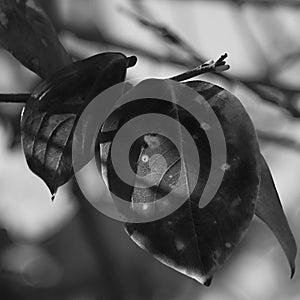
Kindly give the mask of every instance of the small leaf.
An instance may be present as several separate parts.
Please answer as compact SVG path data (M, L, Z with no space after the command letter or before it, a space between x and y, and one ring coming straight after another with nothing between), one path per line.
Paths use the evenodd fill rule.
M38 5L36 0L0 0L0 44L6 49L24 65L44 79L63 67L71 63L71 59L66 51L59 41L55 29L42 9Z
M139 246L148 251L157 259L165 264L205 285L209 285L214 274L230 255L235 247L243 237L253 217L259 187L260 165L259 159L260 155L256 135L251 120L237 98L227 91L215 85L202 81L193 81L185 84L200 94L211 107L221 123L227 146L227 158L224 178L220 187L213 199L203 208L199 208L198 203L210 172L211 164L211 153L205 131L207 128L183 109L178 109L176 102L171 107L156 99L142 99L140 103L130 103L125 107L123 112L109 118L103 127L103 131L114 130L119 126L116 117L121 115L125 120L119 118L119 123L125 122L138 115L153 113L164 114L178 120L195 138L200 157L200 175L197 179L197 185L186 202L174 212L164 218L149 223L126 223L126 230L131 237ZM131 164L136 174L140 175L152 172L148 162L157 154L164 155L166 163L164 167L159 160L152 160L152 164L159 178L154 177L160 188L142 188L128 185L122 182L115 172L111 161L110 144L101 145L102 173L108 183L110 190L116 195L131 202L133 208L141 204L154 201L168 191L165 187L173 184L179 171L179 161L183 159L187 170L193 169L192 162L179 151L163 134L149 134L144 136L132 147ZM174 100L181 95L186 95L182 91L170 90ZM185 180L182 187L184 191L190 191L189 181ZM155 140L159 147L151 148L151 140ZM195 99L183 99L187 101L195 101ZM137 90L136 95L143 94ZM185 173L187 178L192 174ZM166 85L166 94L169 89Z
M293 277L295 270L295 260L297 252L297 246L293 235L290 228L287 220L284 213L272 176L268 166L263 156L261 154L261 182L260 186L259 195L257 202L255 213L261 220L267 224L272 231L276 237L282 248L288 260L291 270L291 277Z
M72 165L71 149L74 127L82 111L91 100L102 91L124 80L126 73L126 68L132 65L132 58L126 58L122 53L112 53L108 52L97 55L72 64L57 72L48 79L41 83L33 92L23 111L21 122L22 142L25 155L29 166L31 170L45 181L52 194L55 194L57 188L67 182L73 174Z

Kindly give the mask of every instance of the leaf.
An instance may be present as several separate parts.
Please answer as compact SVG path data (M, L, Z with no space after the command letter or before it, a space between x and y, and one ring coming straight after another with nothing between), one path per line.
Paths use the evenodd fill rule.
M132 58L126 58L123 54L119 53L108 52L100 54L72 64L57 72L48 79L41 83L33 92L23 111L21 122L22 143L27 162L31 170L45 181L51 192L54 195L58 187L67 182L73 174L71 151L73 132L76 123L82 111L86 106L94 97L107 88L124 80L126 73L126 69L129 65L132 66Z
M208 177L212 163L210 149L203 125L191 117L187 112L175 105L170 107L155 99L142 99L140 103L129 103L124 109L123 114L118 112L116 116L109 118L103 127L103 131L116 129L121 124L138 115L149 113L162 113L176 119L187 128L192 136L196 135L195 139L201 160L200 175L197 179L197 185L186 202L174 212L162 219L146 223L126 223L126 229L131 238L142 248L148 251L157 259L165 264L205 285L209 285L214 274L230 255L245 233L253 217L259 187L260 171L260 155L256 135L251 120L237 98L227 91L215 85L202 81L193 81L185 84L200 94L211 107L218 118L222 126L227 146L227 159L224 178L220 187L213 199L203 208L199 208L198 203ZM131 164L136 174L141 175L151 172L149 161L153 155L161 154L165 157L166 164L160 173L159 188L148 187L143 189L123 183L115 172L111 162L110 143L102 145L101 159L104 160L102 168L110 189L113 193L131 202L133 206L154 201L167 192L166 186L172 187L178 173L181 154L170 141L159 134L148 134L140 138L132 149ZM187 170L193 169L193 162L183 156ZM161 162L153 160L152 168L161 169ZM181 190L189 191L189 185L187 179ZM117 120L117 115L126 116L125 120ZM181 94L171 90L175 98ZM151 148L151 140L159 145ZM195 99L185 99L185 101L192 101ZM186 172L186 178L191 174ZM173 176L171 182L169 175Z
M21 63L44 79L63 67L71 63L71 59L66 51L59 41L55 29L42 9L38 5L36 0L0 0L0 44L21 62Z
M268 166L263 156L261 154L261 181L259 193L255 213L261 220L267 224L274 234L279 242L288 260L291 270L291 279L295 272L295 260L297 252L297 246L293 235L290 228L287 220L284 213L272 176Z

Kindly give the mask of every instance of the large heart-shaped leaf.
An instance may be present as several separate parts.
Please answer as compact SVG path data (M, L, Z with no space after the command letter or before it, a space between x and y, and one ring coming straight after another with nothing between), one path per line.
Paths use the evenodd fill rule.
M198 147L201 163L201 168L196 187L190 194L189 199L176 211L162 219L146 223L127 223L126 228L128 233L137 244L148 251L161 262L189 276L206 285L210 284L213 274L226 260L244 235L254 215L255 205L259 188L260 170L260 155L256 135L251 120L237 98L222 88L203 81L193 81L185 84L201 95L210 106L221 123L227 146L227 160L224 166L224 176L222 184L211 202L203 208L199 208L198 203L210 172L211 164L211 156L209 144L201 120L194 120L184 109L179 109L176 105L170 106L158 103L152 99L142 99L140 105L130 105L125 109L127 114L116 114L126 116L124 122L136 115L150 113L160 113L175 118L189 130L191 136L195 136L195 141ZM143 142L137 142L131 158L133 167L138 175L145 174L152 171L148 163L152 156L158 154L167 156L165 169L160 173L159 186L169 186L173 184L168 178L176 179L176 175L179 171L178 161L187 159L162 135L149 134L142 137ZM166 191L161 189L135 187L124 184L115 172L111 162L109 143L102 146L101 158L105 162L102 167L110 189L113 193L134 204L145 203L145 199L153 201ZM114 118L109 118L102 130L115 130L119 125ZM176 94L176 90L171 90L173 97L182 97L182 93ZM189 191L189 181L185 180L183 189ZM153 148L151 144L154 139L159 146ZM162 166L157 165L157 170Z
M52 194L55 194L57 188L67 182L73 174L72 169L71 147L74 127L79 116L82 111L93 98L102 91L124 80L126 73L126 68L135 64L135 59L125 57L122 53L117 53L109 52L100 54L78 62L74 63L55 73L49 78L40 84L33 92L24 109L21 121L22 141L23 146L28 165L32 171L43 179L49 188Z
M71 63L71 59L66 51L59 41L54 28L47 16L35 0L0 0L0 40L1 46L5 48L21 62L21 63L44 79L63 67Z

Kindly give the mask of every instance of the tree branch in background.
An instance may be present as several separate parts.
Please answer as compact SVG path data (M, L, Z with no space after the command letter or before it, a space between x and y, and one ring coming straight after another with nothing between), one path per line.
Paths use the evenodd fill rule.
M200 54L182 38L174 32L169 29L163 25L153 22L144 18L122 6L118 8L120 12L130 17L136 21L143 26L151 30L167 42L179 47L187 53L194 59L197 64L199 63L203 63L207 60L205 58L199 55Z
M190 56L190 59L185 59L174 54L166 55L162 55L156 54L147 49L126 43L105 38L99 38L100 34L86 36L85 32L82 32L80 28L70 27L70 25L61 24L60 30L71 32L77 36L82 42L87 41L93 41L104 48L114 48L132 52L156 61L178 66L189 69L193 68L207 60L177 34L167 27L148 20L126 9L121 8L122 12L134 19L142 25L153 31L160 36L163 40L180 48ZM300 111L294 100L300 96L300 89L293 88L284 84L276 82L267 76L257 80L245 79L241 79L229 74L215 73L216 76L232 84L240 84L244 86L260 98L265 102L275 105L285 110L292 116L296 118L300 118ZM2 95L0 97L0 102L22 103L26 103L26 94L14 95ZM299 1L271 1L274 2L294 3ZM261 2L271 2L269 1L257 1L252 0L243 2ZM279 68L278 64L275 68Z
M298 0L229 0L227 1L235 3L238 5L246 4L253 5L275 6L285 6L300 7L300 1Z
M263 142L275 144L275 145L285 147L295 151L300 152L300 143L297 141L296 141L289 137L283 136L285 135L280 135L276 133L265 132L260 130L257 130L257 133L259 140Z
M284 69L291 65L296 61L299 61L300 57L300 51L298 50L296 51L283 56L284 57L280 58L278 62L276 62L272 67L271 65L270 71L269 69L270 74L276 74L283 69Z
M300 89L296 89L277 83L275 84L269 76L265 76L259 80L251 80L241 79L229 74L216 73L217 76L232 84L241 84L257 95L263 100L279 107L290 113L293 117L300 118L300 112L298 108L292 100L296 95L300 95ZM171 29L151 21L147 20L133 12L127 10L129 9L122 8L121 12L129 16L148 29L151 30L168 43L175 45L191 56L191 60L187 65L193 65L201 63L207 60L199 54L177 34ZM278 94L284 96L279 99L276 95Z
M298 0L227 0L227 2L233 3L238 5L247 4L251 5L276 6L283 6L300 7L300 1ZM169 0L172 1L187 1L194 2L192 1L205 2L211 2L213 1L218 2L221 0ZM138 1L140 0L136 0L134 1ZM156 0L152 0L150 1L154 1Z

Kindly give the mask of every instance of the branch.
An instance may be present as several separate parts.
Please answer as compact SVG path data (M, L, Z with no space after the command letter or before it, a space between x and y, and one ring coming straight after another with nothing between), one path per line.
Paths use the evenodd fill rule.
M174 32L169 29L163 25L153 22L144 18L122 6L120 6L119 9L120 12L130 17L135 20L142 25L153 31L157 34L163 39L172 44L179 47L185 51L187 53L198 63L203 63L206 61L204 57L200 56L198 52L190 45L187 42Z
M271 143L294 150L300 152L300 142L294 140L289 137L284 136L273 133L266 132L259 130L257 130L257 134L260 140L264 142Z
M277 106L285 110L290 113L293 117L300 117L300 111L294 104L291 100L293 96L300 93L300 89L296 89L288 87L284 85L278 84L274 84L270 78L266 76L259 81L247 80L242 80L232 75L220 73L216 73L217 76L231 83L235 84L239 83L243 85L251 91L267 102ZM123 8L122 7L121 11L135 20L140 24L151 30L167 42L175 45L183 50L191 56L191 60L187 65L203 63L206 60L199 54L177 34L164 26L148 20L140 16L135 13ZM267 91L267 89L276 91L280 94L284 94L284 99L280 102L277 96L273 97L276 93L271 93ZM266 90L261 89L264 87Z
M279 59L279 61L274 64L269 71L270 74L276 74L280 71L296 61L299 61L300 57L300 52L298 49L297 51L290 53L286 55Z
M141 47L122 42L106 39L100 39L98 35L88 37L90 42L91 41L102 44L104 48L110 47L113 48L117 48L144 56L155 61L162 62L186 68L195 68L195 72L199 72L199 67L194 67L207 60L200 55L178 35L171 30L144 19L137 15L126 10L126 14L129 15L137 20L142 24L159 34L161 38L162 38L169 42L171 41L190 54L191 59L184 59L174 55L159 55ZM215 73L215 75L231 83L243 85L266 102L279 107L287 111L294 117L300 117L300 112L296 105L290 100L300 93L300 89L296 89L279 83L275 83L267 77L260 80L252 80L246 79L242 80L230 74ZM0 102L22 103L26 101L25 97L22 101L22 97L18 97L2 95L2 98L0 95ZM85 33L77 28L63 26L63 30L70 31L80 38L85 40ZM261 87L268 89L272 89L276 92L271 93L264 91ZM279 94L283 94L284 100L278 98ZM201 70L197 75L203 74Z
M227 2L232 3L239 5L247 4L254 5L261 5L265 6L269 5L276 6L283 6L300 7L300 1L298 0L226 0ZM188 0L188 1L192 2L196 1L201 2L207 1L208 3L208 0ZM211 2L213 1L218 2L221 0L209 0ZM180 2L179 1L183 2L183 0L171 0L174 1ZM137 1L139 0L134 0ZM151 0L154 1L156 0Z
M170 78L172 80L180 82L183 81L190 79L199 75L200 75L211 72L222 72L227 70L231 67L230 66L226 64L225 60L228 56L226 52L225 54L220 57L216 62L212 60L209 61L191 70Z
M77 45L75 44L92 43L96 43L98 47L104 50L110 49L108 51L117 50L123 52L128 52L133 53L138 56L142 56L147 58L156 62L160 62L186 68L194 68L198 63L193 63L189 60L184 60L178 56L172 55L161 55L157 54L152 51L142 47L121 41L110 39L106 37L100 38L98 34L90 34L87 36L84 31L77 27L69 26L69 24L63 24L63 27L60 28L60 30L66 37L66 32L72 33L67 37L72 40L72 44ZM71 52L74 57L81 59L86 56L86 53L80 53L71 46L67 47L69 52Z
M225 59L227 58L227 54L224 54L215 62L211 60L191 70L171 78L170 79L178 81L183 81L205 73L214 72L221 72L229 69L229 65L226 65ZM0 103L26 103L29 98L31 94L29 93L23 93L21 94L0 94ZM129 67L133 66L136 62L136 58L137 57L133 56L132 57L128 57L128 67Z
M21 94L0 94L0 103L14 103L18 104L22 103L22 104L26 103L29 98L31 94L27 93L28 94L25 93Z
M235 3L238 5L248 4L253 5L261 5L266 6L270 5L275 6L285 6L300 7L300 1L298 0L229 0L227 1Z
M130 52L138 55L146 57L154 61L161 62L168 64L175 65L179 67L188 68L195 68L199 63L199 56L197 61L187 60L172 54L170 55L160 55L141 47L120 41L117 41L109 39L99 39L98 35L90 35L87 39L84 33L78 28L67 26L65 26L60 29L62 30L72 32L73 39L76 39L76 43L91 42L97 43L100 47L104 48L117 49ZM228 75L224 78L224 74L216 74L224 79L230 81L239 82L247 86L252 89L252 85L263 84L269 87L279 88L283 92L300 93L300 89L296 89L277 83L275 85L271 82L255 80L241 80L231 75L231 76ZM69 51L76 52L70 48ZM203 58L203 62L208 60ZM80 59L83 57L78 57Z

